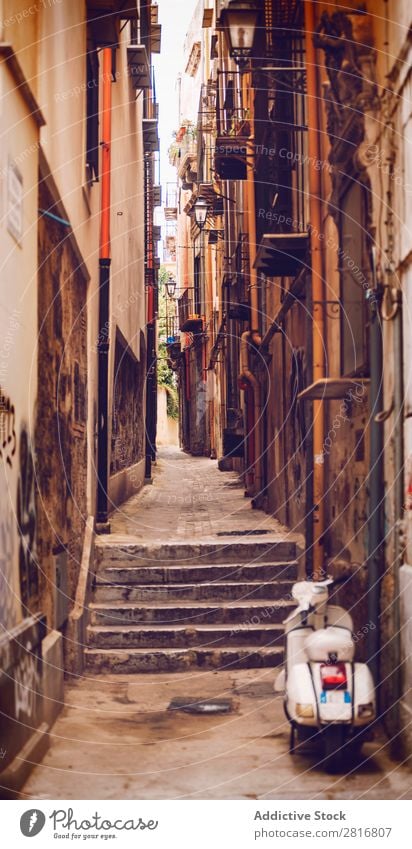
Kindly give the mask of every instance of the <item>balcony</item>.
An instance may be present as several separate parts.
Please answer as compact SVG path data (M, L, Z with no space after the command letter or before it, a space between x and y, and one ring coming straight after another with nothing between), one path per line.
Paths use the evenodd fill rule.
M177 220L178 207L177 204L177 186L173 183L168 183L166 187L166 199L164 211L166 221L173 221Z
M199 305L195 296L195 290L192 288L186 288L178 300L178 305L179 327L180 331L201 332L203 323Z
M219 76L220 84L218 88L216 106L216 123L217 135L215 145L215 171L221 179L245 180L247 175L248 158L253 157L253 143L251 139L251 126L248 111L242 104L242 95L238 82L238 74L222 72Z
M150 66L145 46L140 44L136 44L127 46L127 59L130 75L134 89L139 90L150 89L152 83Z
M166 307L166 344L169 346L179 344L180 349L180 340L179 317L177 313L176 302L173 298L172 300L167 302Z
M161 185L154 185L153 188L153 206L156 207L160 207L162 204L162 189Z
M177 170L178 176L182 181L184 190L190 190L197 176L197 132L196 128L192 122L187 122L181 126L179 130L176 134L176 139L169 149L169 161Z
M159 225L154 225L153 228L153 241L158 242L160 241L162 237L161 230L161 226Z
M157 119L144 118L142 121L143 143L144 151L146 153L151 153L159 151L160 147L158 132L158 124Z
M87 0L87 10L92 13L106 15L107 17L110 13L117 16L121 19L138 19L138 13L137 4L136 0Z
M260 272L269 277L296 277L308 261L309 237L308 232L295 232L291 233L265 233L258 248L254 267Z
M87 5L87 15L88 23L93 39L94 43L97 48L110 47L118 48L120 31L120 19L136 20L138 16L137 6L137 2L132 0L98 0L88 0Z
M161 50L161 25L157 23L153 24L152 22L151 29L151 52L156 54L160 54Z
M306 93L307 89L306 74L298 42L288 46L289 53L284 62L270 68L267 74L268 96L261 104L256 114L256 154L255 169L259 194L258 205L265 210L264 217L257 220L258 244L255 267L260 272L269 277L283 277L296 278L309 263L309 239L308 230L309 218L307 116ZM279 35L279 50L282 43Z

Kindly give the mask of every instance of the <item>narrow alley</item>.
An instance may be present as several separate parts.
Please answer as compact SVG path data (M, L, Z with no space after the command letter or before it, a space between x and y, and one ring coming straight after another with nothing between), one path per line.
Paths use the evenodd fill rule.
M104 675L88 671L67 681L64 708L52 731L50 749L23 788L22 795L32 799L69 798L75 785L76 799L242 799L412 799L412 774L403 764L391 760L383 733L378 729L375 740L364 746L363 757L345 774L329 777L322 767L321 748L315 744L292 757L288 752L289 726L283 711L283 695L274 692L273 644L288 606L286 589L278 601L270 591L280 578L290 586L297 562L282 563L300 541L261 511L252 510L235 473L219 473L216 462L203 458L193 458L173 447L160 451L152 485L126 503L112 518L112 534L98 539L96 552L114 549L106 568L116 571L112 582L120 582L122 573L136 571L135 584L120 585L137 616L145 608L144 626L123 620L126 602L103 602L120 608L109 607L114 624L107 626L110 640L120 632L125 638L103 663ZM127 658L134 655L130 638L144 639L148 630L142 656L146 674L129 674ZM162 610L166 619L148 625L147 611ZM160 649L162 634L170 647L181 631L181 649ZM193 706L206 701L212 712L193 712ZM254 571L261 577L254 586L245 573ZM222 623L215 624L219 608L227 615ZM223 714L213 715L213 705L223 707ZM114 587L101 583L100 588L113 593ZM255 630L258 645L249 648ZM266 652L270 652L270 667L265 667ZM169 656L177 651L177 666ZM204 624L207 611L213 624ZM178 559L169 549L178 547ZM104 574L98 565L97 580ZM232 588L237 581L236 602ZM216 647L223 641L225 650Z
M107 814L127 813L123 800L242 800L242 810L257 808L251 800L301 800L305 823L312 804L357 800L412 800L412 6L405 0L40 0L0 0L0 798L18 816L22 842L48 828L50 838L130 839L141 835L54 827L51 801L106 800ZM155 834L149 849L161 849L166 829ZM394 830L388 848L403 849ZM50 800L44 807L29 808L29 800ZM199 805L187 803L188 823Z

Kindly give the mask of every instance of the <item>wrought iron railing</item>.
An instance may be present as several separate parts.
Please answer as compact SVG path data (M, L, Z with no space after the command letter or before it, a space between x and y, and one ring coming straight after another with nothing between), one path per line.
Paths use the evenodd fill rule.
M165 208L177 208L177 187L175 183L168 183L166 187L166 195Z
M174 304L173 308L174 312L167 314L166 319L166 343L170 345L180 341L179 317L176 311L176 303L174 300L173 304Z
M306 74L304 65L299 57L299 64L268 62L265 70L260 72L260 88L265 82L265 100L261 110L257 109L256 122L256 165L259 187L259 205L268 211L264 222L265 232L280 233L306 233L308 222L308 199L307 184L309 167L322 167L322 163L309 161L307 141L306 90Z
M213 147L212 140L216 133L216 97L217 85L214 80L209 80L208 83L202 85L200 94L198 114L197 131L197 173L199 182L206 181L210 181L213 170Z
M200 312L200 302L196 290L193 288L186 288L178 300L178 308L179 324L180 330L185 330L190 329L202 322L202 318Z
M239 137L244 139L249 137L251 133L250 117L248 109L244 106L241 87L240 77L238 72L227 72L221 71L219 74L219 82L217 91L216 110L216 122L217 138L223 137L228 138Z

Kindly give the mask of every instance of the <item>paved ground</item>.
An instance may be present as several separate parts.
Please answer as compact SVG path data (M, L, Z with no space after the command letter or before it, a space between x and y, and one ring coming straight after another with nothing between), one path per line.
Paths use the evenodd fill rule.
M244 497L243 484L235 473L222 473L218 471L217 462L204 457L191 457L177 448L163 447L159 452L152 485L147 486L137 495L125 503L111 518L111 541L127 537L128 541L143 541L148 544L166 541L185 541L194 540L198 542L212 541L216 543L216 534L222 535L222 544L236 541L235 531L263 531L269 539L299 539L296 534L289 534L277 520L260 510L251 510L251 500Z
M33 799L64 798L85 799L342 799L412 799L412 773L389 759L382 738L364 746L364 761L346 775L329 776L317 765L320 753L292 756L288 754L288 727L283 714L281 697L273 692L274 670L248 670L240 672L212 672L149 676L108 676L82 681L67 688L66 705L53 730L53 744L42 765L36 768L24 788L24 794ZM234 713L223 716L195 716L166 709L174 696L210 697L225 696L233 699Z
M53 729L51 749L40 766L36 767L24 788L24 794L31 799L137 799L175 799L180 798L225 799L256 798L261 799L412 798L412 771L390 759L383 736L364 746L364 760L342 776L327 776L319 764L320 752L290 756L288 752L288 726L283 713L281 696L273 692L274 670L220 671L195 669L184 673L149 675L112 675L85 677L66 686L65 707ZM111 536L150 542L216 539L216 532L267 529L273 539L285 539L285 532L278 523L260 511L252 511L234 474L219 474L215 463L203 458L193 459L175 450L163 450L158 464L154 484L130 501L114 516ZM225 716L192 715L167 709L172 697L231 697L234 711Z

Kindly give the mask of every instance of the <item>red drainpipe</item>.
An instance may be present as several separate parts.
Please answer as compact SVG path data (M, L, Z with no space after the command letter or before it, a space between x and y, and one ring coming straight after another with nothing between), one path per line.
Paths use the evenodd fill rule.
M111 257L110 234L111 174L111 111L112 53L111 48L104 48L103 53L102 142L100 240L99 263L99 313L98 356L98 458L97 523L107 526L108 512L108 414L109 334L110 296L110 273Z

